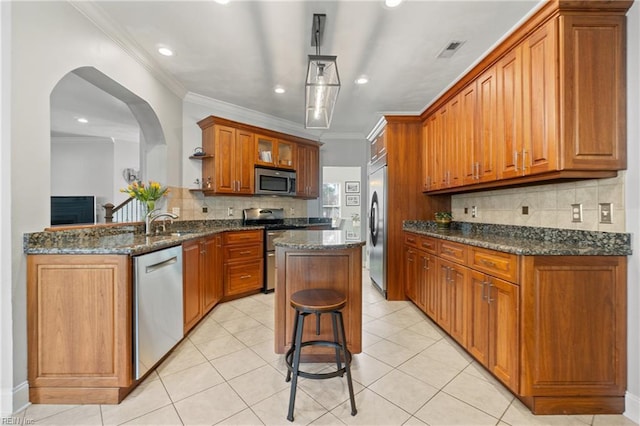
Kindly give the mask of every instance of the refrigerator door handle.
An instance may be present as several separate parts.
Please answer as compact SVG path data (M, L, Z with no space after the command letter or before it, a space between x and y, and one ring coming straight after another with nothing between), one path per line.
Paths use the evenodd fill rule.
M374 191L372 198L370 218L371 241L374 247L377 245L378 234L377 211L378 207L379 209L377 192Z

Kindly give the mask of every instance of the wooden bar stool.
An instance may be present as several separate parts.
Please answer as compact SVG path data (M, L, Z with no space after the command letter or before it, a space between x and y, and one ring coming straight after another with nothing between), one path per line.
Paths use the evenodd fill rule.
M347 301L345 295L338 291L330 289L308 289L295 292L291 297L290 303L296 312L293 329L292 345L285 355L285 361L288 369L286 381L292 381L287 420L294 421L293 415L298 376L311 379L325 379L342 376L346 373L351 405L351 415L355 417L357 413L353 389L350 366L352 356L347 347L345 331L341 309L345 308ZM335 348L336 371L324 373L314 373L304 372L299 369L301 349L306 346L323 346ZM332 314L333 341L321 340L302 341L305 317L312 314L316 314L316 335L320 335L320 316L324 313ZM341 363L344 358L344 367Z

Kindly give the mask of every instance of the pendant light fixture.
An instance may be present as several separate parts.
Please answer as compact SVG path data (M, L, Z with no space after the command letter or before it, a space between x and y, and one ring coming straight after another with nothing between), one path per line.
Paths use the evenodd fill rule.
M311 45L316 47L316 55L308 55L308 67L305 86L306 91L305 98L305 127L311 129L329 129L340 86L340 82L336 60L336 56L321 55L320 51L326 18L326 14L314 14L313 17Z

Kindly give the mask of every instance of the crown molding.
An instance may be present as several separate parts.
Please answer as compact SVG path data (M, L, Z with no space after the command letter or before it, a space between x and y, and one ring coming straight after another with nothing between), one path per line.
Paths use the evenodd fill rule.
M122 26L108 16L101 7L92 1L73 0L69 0L70 4L120 47L130 56L141 65L178 97L182 99L186 95L187 91L183 85L178 80L168 73L163 70L159 63L149 56L145 50L134 40Z

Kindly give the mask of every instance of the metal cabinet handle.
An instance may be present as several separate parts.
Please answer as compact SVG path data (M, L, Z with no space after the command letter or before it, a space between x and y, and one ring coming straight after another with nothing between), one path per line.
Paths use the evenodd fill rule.
M495 300L491 298L491 289L494 287L492 281L488 282L487 303L490 304Z
M251 278L251 275L243 275L239 278L244 279Z
M518 151L514 151L514 171L517 172L518 170Z
M525 159L528 152L525 150L523 150L522 157L522 169L523 175L526 174L526 164Z
M481 259L480 262L487 266L496 268L495 267L497 266L496 263L485 259Z
M451 250L449 249L443 249L443 254L445 254L453 256L456 254Z

